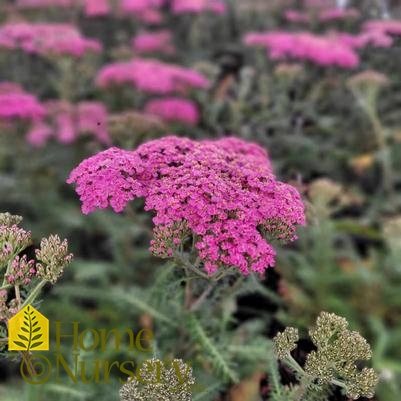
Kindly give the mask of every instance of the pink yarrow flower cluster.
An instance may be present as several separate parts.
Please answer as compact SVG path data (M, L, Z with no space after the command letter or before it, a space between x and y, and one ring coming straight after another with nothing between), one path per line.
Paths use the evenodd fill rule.
M83 8L84 14L88 17L94 17L107 15L110 13L111 9L109 2L109 0L17 0L16 6L20 9L35 9L58 8L69 8L74 7L79 8Z
M13 49L20 49L27 53L46 55L57 55L55 56L67 55L75 57L80 57L89 52L97 52L101 51L102 47L101 43L96 40L86 38L81 35L75 26L66 24L53 24L31 23L24 22L22 23L9 23L0 27L0 48Z
M401 21L399 20L371 20L366 22L363 26L363 30L365 31L372 32L372 31L377 32L399 36L401 36Z
M135 51L142 54L159 52L166 54L174 54L176 50L173 44L173 40L171 32L167 30L160 30L153 32L142 32L135 36L132 40L132 46Z
M160 9L166 2L166 0L120 0L120 10L123 15L131 15L136 17L140 20L152 24L160 24L163 20L163 16Z
M189 100L185 99L172 97L172 98L157 99L149 101L145 106L145 113L158 116L163 120L167 122L180 122L189 125L195 125L199 122L200 116L198 108L195 103Z
M109 5L109 0L83 0L84 6L84 14L88 17L97 17L104 16L110 14L111 10L110 3Z
M138 58L127 62L121 62L113 63L102 68L98 74L96 80L96 84L101 87L107 87L113 85L120 85L126 83L130 83L138 89L145 92L151 93L166 94L185 91L191 88L206 88L209 84L208 80L201 74L195 70L167 63L152 59L142 59Z
M302 11L290 9L285 11L284 16L286 20L290 22L301 23L309 23L312 19L316 19L321 22L325 22L343 20L356 19L360 17L360 13L357 9L353 8L342 9L340 8L330 8L317 11L307 12L309 11Z
M272 31L265 33L248 33L244 39L244 44L252 46L262 46L269 50L270 58L277 60L291 58L304 60L308 60L316 64L323 66L337 66L345 68L351 68L356 67L359 63L359 56L354 49L338 40L332 36L323 36L317 35L307 32L299 32L295 33L283 31Z
M305 224L304 207L299 193L294 187L276 180L266 151L257 145L234 138L226 138L216 141L193 141L189 139L169 136L143 144L132 152L113 147L85 160L71 172L67 182L76 184L76 190L82 202L82 211L86 214L98 209L110 206L117 212L123 211L128 202L138 197L145 198L145 210L155 212L154 223L154 239L151 244L152 253L162 257L171 257L189 235L193 236L196 248L207 272L212 274L221 268L235 266L246 276L251 271L262 272L275 263L275 250L267 239L267 233L282 239L295 240L295 225Z
M341 20L356 19L360 17L360 13L357 9L353 8L330 8L332 9L323 10L319 13L318 17L319 21L323 22L327 22L332 21Z
M8 122L12 120L19 119L32 121L36 121L42 119L46 113L45 107L40 103L36 96L25 92L23 90L19 85L7 82L2 82L0 85L0 120Z
M77 2L77 0L17 0L15 5L19 8L23 9L25 8L29 9L54 7L63 7L65 8L74 6Z
M225 14L226 10L226 6L223 0L172 0L172 11L174 14L178 14L193 13L197 14L209 11L216 14Z
M77 140L80 135L88 134L92 135L101 143L110 145L111 141L107 131L108 113L106 108L101 102L81 102L76 105L63 101L51 101L46 103L46 107L49 118L49 122L42 120L36 122L28 133L27 138L28 142L34 146L39 147L43 146L50 138L54 138L61 143L68 144Z

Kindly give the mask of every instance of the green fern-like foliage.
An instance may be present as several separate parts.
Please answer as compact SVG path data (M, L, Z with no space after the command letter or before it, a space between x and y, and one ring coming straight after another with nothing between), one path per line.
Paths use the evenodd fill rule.
M235 370L232 361L227 360L223 354L221 349L217 347L213 340L205 331L198 320L194 315L188 315L188 327L192 336L192 338L199 342L201 346L201 351L205 353L206 358L210 361L214 369L221 374L224 380L229 380L235 383L238 383L239 379L238 375Z

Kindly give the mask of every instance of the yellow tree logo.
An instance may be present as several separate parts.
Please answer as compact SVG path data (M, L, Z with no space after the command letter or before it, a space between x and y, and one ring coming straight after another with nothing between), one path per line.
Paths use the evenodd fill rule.
M8 348L10 350L22 351L49 350L49 322L47 318L30 305L27 305L9 320L9 325L8 329L9 333Z

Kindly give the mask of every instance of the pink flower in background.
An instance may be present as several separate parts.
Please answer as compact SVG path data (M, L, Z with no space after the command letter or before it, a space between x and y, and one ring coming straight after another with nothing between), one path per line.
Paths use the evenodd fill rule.
M363 26L363 30L370 32L378 32L395 35L401 35L401 21L399 20L371 20L366 22Z
M172 11L174 14L195 13L201 13L207 11L212 12L216 14L224 14L226 11L226 7L225 3L221 0L172 0Z
M54 138L59 142L65 144L69 144L74 142L81 136L87 134L94 136L100 143L110 145L111 143L107 130L108 113L106 108L101 102L82 102L75 105L65 101L54 100L46 102L46 107L48 118L47 122L41 121L36 124L34 124L27 137L28 142L37 147L43 146L49 139Z
M145 113L156 115L166 122L181 122L185 124L192 125L196 125L199 121L200 117L198 108L195 103L191 101L186 99L176 98L166 98L164 99L160 99L152 100L147 103L145 107Z
M25 52L43 55L69 55L75 57L80 57L89 52L101 52L102 46L99 41L85 38L79 32L75 26L66 24L46 24L21 22L23 23L10 23L0 27L0 46L10 49L21 49Z
M101 87L107 87L113 85L120 85L126 83L130 83L138 89L145 92L153 93L166 94L176 92L185 91L191 88L206 88L209 84L208 80L201 74L194 70L173 64L166 63L152 59L142 59L138 58L127 62L121 62L113 63L102 68L98 74L96 80L97 85Z
M51 127L47 124L42 121L36 121L32 126L28 132L26 138L28 143L36 147L43 147L47 142L53 135L53 131Z
M120 10L123 15L131 15L136 16L140 20L152 24L159 24L163 21L163 17L160 11L160 9L166 1L164 0L120 0Z
M108 112L104 104L100 102L88 102L82 102L78 104L78 128L79 132L84 133L88 133L93 135L102 143L111 145L111 142L107 131L108 117Z
M309 13L290 9L290 10L285 11L284 16L287 21L297 23L307 23L310 21L310 17Z
M371 45L377 47L390 47L393 43L393 39L389 36L381 32L376 31L367 32L363 32L359 34L354 35L346 33L332 33L333 37L334 37L339 41L346 45L356 49L362 48L368 45Z
M8 121L16 119L20 119L34 121L40 120L45 116L46 112L44 107L35 96L25 92L22 89L19 85L7 82L0 83L0 119L3 120Z
M138 12L143 11L150 8L159 8L164 5L165 1L166 0L121 0L120 6L122 11L127 12Z
M345 68L351 68L356 67L359 63L359 58L357 53L349 46L338 40L332 36L323 36L317 35L307 32L299 32L295 33L283 31L272 31L265 33L248 33L244 38L244 43L251 46L255 45L265 47L269 52L271 59L276 60L290 58L308 60L316 64L323 66L337 66Z
M226 138L216 141L205 140L199 141L169 136L143 144L132 152L113 147L85 160L71 172L67 182L76 184L76 190L82 202L82 211L86 214L98 208L106 208L110 205L116 212L121 212L132 199L139 197L145 198L145 211L155 211L154 224L154 238L151 243L152 252L161 257L170 257L178 250L181 243L191 233L195 235L195 246L207 272L212 275L216 270L234 265L246 276L250 271L263 272L275 263L275 251L263 233L267 232L277 238L294 240L296 224L305 224L304 206L299 193L294 187L275 180L267 154L262 147L234 138Z
M16 2L16 6L23 9L24 8L38 8L59 7L65 7L63 8L71 7L77 4L77 0L17 0Z
M135 36L132 41L132 46L135 51L139 53L150 53L159 52L167 54L174 54L176 50L172 42L172 35L170 31L166 30L162 30L154 32L142 32Z
M0 82L0 94L23 93L21 92L24 92L21 86L21 85L18 84L13 82L3 81L4 82Z
M304 6L308 8L327 9L336 7L336 0L304 0L304 3L303 1Z
M95 17L108 15L111 11L110 5L109 4L109 0L83 0L84 4L84 12L86 16L91 17Z
M330 9L324 10L319 13L319 18L318 16L319 21L324 22L339 20L354 19L356 19L360 17L360 13L357 9L353 8L348 8L344 9L338 8L334 8Z

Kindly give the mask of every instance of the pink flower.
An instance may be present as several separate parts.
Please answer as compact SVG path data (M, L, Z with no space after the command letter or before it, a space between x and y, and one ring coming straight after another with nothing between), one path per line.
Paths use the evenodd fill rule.
M152 100L147 103L145 107L145 113L153 114L159 117L163 120L169 122L181 122L185 124L192 125L196 125L199 121L200 117L199 115L199 111L195 103L189 100L178 98L167 98L163 99Z
M85 15L89 17L93 17L104 16L109 14L111 10L109 3L109 0L83 0L84 2L84 11Z
M172 11L174 14L195 13L199 14L203 12L208 11L212 12L216 14L225 14L226 10L225 3L221 0L172 0Z
M121 0L120 6L122 11L125 12L138 12L143 11L150 8L160 8L165 2L165 0Z
M331 36L321 36L305 32L299 32L295 33L283 31L273 31L265 33L248 33L244 38L245 45L255 45L264 47L269 50L270 57L274 60L284 59L288 58L308 60L316 64L323 66L339 66L345 68L351 68L356 67L359 63L359 59L358 55L351 47Z
M397 35L401 35L401 21L399 20L371 20L366 22L363 26L363 30L370 32L374 31L383 33L388 34Z
M121 62L113 63L102 68L98 74L96 80L96 84L101 87L107 87L111 85L120 85L125 83L129 83L142 91L152 93L166 94L176 92L185 91L191 88L206 88L210 82L201 74L194 70L176 65L162 62L157 60L149 59L142 59L138 58L127 62Z
M0 27L0 46L10 49L20 49L27 53L31 53L43 55L69 55L75 57L80 57L89 52L100 52L103 46L98 41L84 38L73 25L63 24L20 23L10 23Z
M346 45L352 48L357 49L370 45L377 47L390 47L393 43L393 39L389 36L382 32L378 31L367 31L354 35L346 33L334 33L333 35L337 40Z
M120 10L123 15L131 15L135 16L140 20L152 24L160 24L163 19L160 9L164 4L166 0L121 0L120 5Z
M221 268L235 265L245 276L250 270L261 272L275 263L275 251L263 233L270 233L280 239L295 240L295 225L305 224L304 207L299 193L294 187L277 181L271 170L271 164L264 149L255 144L251 144L235 138L227 138L216 141L205 140L199 141L169 136L143 144L133 151L122 150L114 147L85 160L70 173L67 183L76 183L76 190L82 202L82 211L86 214L96 209L110 206L117 212L121 212L132 199L142 196L145 200L145 210L155 212L154 223L154 238L151 244L152 252L161 257L172 257L183 240L191 234L195 236L195 246L206 270L210 274Z
M360 13L357 9L353 8L342 9L340 8L332 8L330 9L324 10L319 13L319 18L318 16L319 21L324 22L332 21L336 20L355 19L356 19L360 17Z
M145 54L150 53L159 52L167 54L175 54L175 48L172 42L172 35L170 31L166 30L161 30L154 32L143 32L134 37L132 41L132 47L136 52Z
M94 135L99 141L101 143L110 145L111 143L107 129L108 121L108 112L104 104L100 102L82 102L78 104L78 131L81 133L88 133Z
M336 6L336 1L334 0L304 0L304 6L308 8L312 8L323 9L332 8Z
M0 119L4 120L21 119L34 121L42 119L46 113L45 109L34 95L26 93L21 90L15 91L18 87L11 86L7 87L13 91L7 93L4 86L0 92Z
M37 121L39 122L35 122L29 131L26 138L28 143L35 147L43 147L47 142L53 135L53 131L51 127L42 121Z
M89 134L95 137L100 143L109 145L112 144L107 131L108 113L106 108L101 102L82 102L75 105L65 101L48 101L46 105L48 116L48 123L41 122L34 125L28 134L27 139L33 146L40 147L44 145L49 139L54 138L59 142L65 144L69 144L74 142L82 135Z
M63 7L65 8L74 6L77 2L77 0L17 0L16 2L16 6L22 9L27 8L33 8L31 9L38 8L59 7Z
M284 15L286 20L290 22L301 23L307 23L311 20L310 19L309 13L290 9L286 11Z

